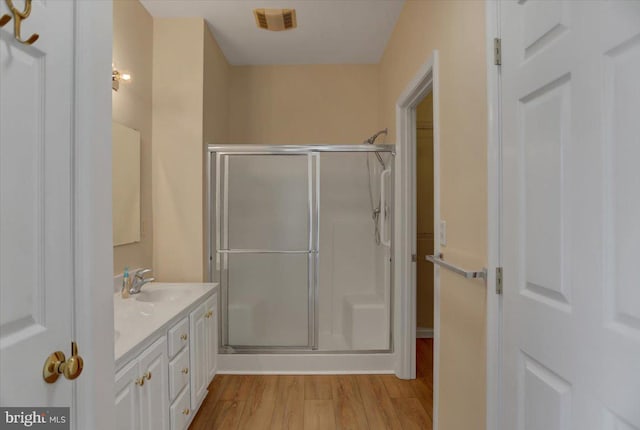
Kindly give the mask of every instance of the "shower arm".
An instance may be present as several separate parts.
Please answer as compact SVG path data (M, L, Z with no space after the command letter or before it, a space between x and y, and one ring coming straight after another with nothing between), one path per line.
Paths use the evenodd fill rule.
M362 143L367 144L371 144L371 145L375 144L375 140L382 134L387 135L388 133L388 129L386 128L377 132ZM381 165L383 169L383 170L387 168L382 158L378 152L375 152L375 155Z

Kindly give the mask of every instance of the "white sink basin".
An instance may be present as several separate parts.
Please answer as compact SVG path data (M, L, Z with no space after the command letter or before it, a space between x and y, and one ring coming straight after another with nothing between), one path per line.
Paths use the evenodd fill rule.
M139 314L143 316L143 317L147 317L152 316L155 312L155 304L152 302L145 302L145 300L142 300L143 303L140 303L137 307Z
M151 289L145 290L144 289L138 294L134 296L137 301L153 303L164 302L170 302L178 300L186 296L188 294L184 291L176 290L155 290Z
M113 298L114 312L114 353L117 367L124 363L124 359L131 359L126 355L146 340L151 340L152 337L161 327L205 295L217 289L216 283L173 283L151 282L143 287L140 293L132 295L128 298L122 298L120 292L114 292Z

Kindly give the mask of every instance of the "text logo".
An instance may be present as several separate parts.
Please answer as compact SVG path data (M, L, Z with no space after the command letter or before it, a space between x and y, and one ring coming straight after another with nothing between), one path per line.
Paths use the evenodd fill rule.
M70 407L2 407L0 410L0 430L25 429L50 430L70 430Z

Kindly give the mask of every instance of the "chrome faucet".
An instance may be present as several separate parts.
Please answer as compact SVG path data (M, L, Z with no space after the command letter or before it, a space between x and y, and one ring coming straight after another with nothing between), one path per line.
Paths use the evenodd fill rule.
M142 287L146 284L155 280L153 277L145 278L145 274L150 273L152 269L141 269L136 271L133 277L130 290L129 289L130 294L137 294L141 292Z

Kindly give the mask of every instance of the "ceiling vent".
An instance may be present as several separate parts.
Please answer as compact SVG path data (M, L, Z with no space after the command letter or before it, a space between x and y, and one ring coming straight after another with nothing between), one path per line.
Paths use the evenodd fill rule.
M258 28L274 31L281 31L297 28L296 13L295 9L254 9L254 15Z

